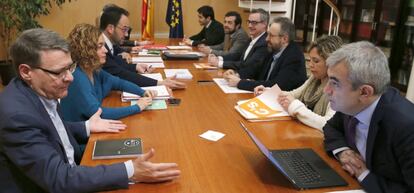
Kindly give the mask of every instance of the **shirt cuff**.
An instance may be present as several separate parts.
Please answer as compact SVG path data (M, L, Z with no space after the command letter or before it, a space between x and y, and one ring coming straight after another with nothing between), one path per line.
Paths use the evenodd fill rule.
M128 177L128 179L132 177L134 173L134 167L132 161L133 160L129 160L125 162L124 163L127 173Z
M362 173L362 174L357 177L359 178L357 178L359 182L362 182L365 178L370 172L368 169L366 170Z
M333 154L336 158L337 159L339 160L339 157L336 155L339 153L346 150L351 149L348 147L342 147L337 149L336 149L332 151Z
M85 125L86 133L89 138L90 134L90 127L89 120L87 120L86 122L85 120Z
M224 60L222 56L218 56L219 61L218 62L218 66L219 68L223 68L223 66Z

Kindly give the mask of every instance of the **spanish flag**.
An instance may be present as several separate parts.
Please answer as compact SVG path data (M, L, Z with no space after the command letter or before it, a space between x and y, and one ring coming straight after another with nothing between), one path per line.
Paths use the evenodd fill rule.
M141 19L142 23L141 27L142 31L142 39L150 39L154 38L153 25L154 5L152 0L143 0L142 3L142 12Z

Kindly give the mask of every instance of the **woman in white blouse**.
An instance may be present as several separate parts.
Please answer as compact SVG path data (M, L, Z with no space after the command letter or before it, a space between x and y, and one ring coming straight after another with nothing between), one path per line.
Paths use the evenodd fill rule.
M283 108L292 116L296 118L305 124L322 132L322 128L330 118L334 115L335 111L330 108L329 102L326 96L323 92L324 87L328 81L326 61L330 54L334 52L336 49L340 48L343 43L342 39L337 36L323 36L312 42L309 48L309 58L310 56L309 68L311 75L307 81L303 85L296 89L289 92L282 92L277 99ZM260 94L265 90L265 86L259 86L254 89L256 95Z

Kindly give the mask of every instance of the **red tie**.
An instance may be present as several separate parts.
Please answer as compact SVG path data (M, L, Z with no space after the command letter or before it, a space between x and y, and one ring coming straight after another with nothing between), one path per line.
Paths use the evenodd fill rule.
M345 131L345 136L348 144L350 148L351 148L356 151L358 151L357 147L356 146L355 140L356 130L356 126L358 123L359 122L357 118L350 116L348 118L347 127Z

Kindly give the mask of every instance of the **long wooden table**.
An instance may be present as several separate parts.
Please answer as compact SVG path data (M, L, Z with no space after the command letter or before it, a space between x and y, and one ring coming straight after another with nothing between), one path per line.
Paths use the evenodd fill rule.
M192 80L184 81L188 84L186 90L173 90L174 97L182 99L180 106L168 106L168 110L161 110L147 111L122 119L128 126L127 130L117 134L92 134L87 145L81 164L91 166L125 161L124 159L102 160L91 160L94 140L103 139L138 137L142 138L145 152L152 147L156 150L152 162L177 162L182 173L180 178L170 182L151 184L141 183L129 186L128 190L119 190L113 192L137 192L154 193L158 192L181 193L240 193L249 192L272 193L281 192L285 193L294 192L324 192L359 188L357 181L349 176L341 167L339 163L324 152L323 147L323 134L294 120L253 123L247 122L235 111L234 106L238 100L252 98L253 94L224 94L214 82L198 83L197 80L210 80L221 75L221 71L214 70L210 71L194 69L193 62L205 62L206 58L199 61L165 61L166 68L188 68L194 76ZM270 149L302 148L307 146L315 151L349 183L348 187L327 188L299 191L292 186L271 164L260 152L240 126L239 121L243 121L248 128ZM120 92L114 92L104 100L104 105L109 107L128 106L130 103L122 103L120 99ZM211 142L198 136L208 130L223 132L227 136L216 142ZM178 40L160 40L162 44L177 45Z

